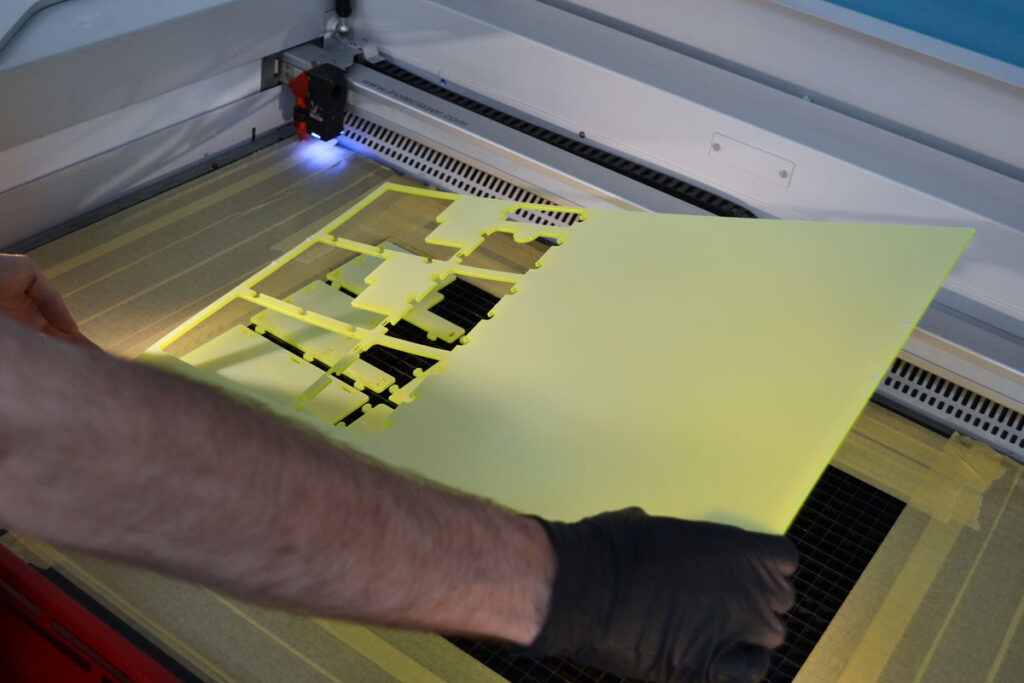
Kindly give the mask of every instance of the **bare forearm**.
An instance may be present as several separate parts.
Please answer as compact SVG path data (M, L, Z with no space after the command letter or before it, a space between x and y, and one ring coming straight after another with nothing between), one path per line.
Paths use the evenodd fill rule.
M302 431L187 381L37 336L0 321L0 522L54 542L111 555L200 581L241 596L321 614L423 629L489 635L525 643L532 641L543 621L555 568L549 541L538 524L480 501L438 491L383 470Z

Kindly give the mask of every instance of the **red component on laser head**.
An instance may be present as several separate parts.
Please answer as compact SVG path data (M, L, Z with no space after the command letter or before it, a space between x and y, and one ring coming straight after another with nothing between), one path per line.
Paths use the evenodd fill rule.
M307 124L309 83L308 72L304 72L289 82L289 86L295 96L296 100L295 106L293 110L293 123L301 140L306 140L309 136Z
M304 72L289 82L289 86L293 93L297 99L297 104L300 99L301 101L301 106L305 107L306 105L305 99L308 93L309 83L307 72Z

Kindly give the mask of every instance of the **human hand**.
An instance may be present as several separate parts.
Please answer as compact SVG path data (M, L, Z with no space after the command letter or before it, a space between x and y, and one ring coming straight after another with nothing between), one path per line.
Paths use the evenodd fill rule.
M0 253L0 313L37 331L44 335L91 347L97 346L81 333L61 297L34 262L26 256Z
M785 629L777 616L791 608L796 597L788 578L796 570L798 555L793 543L782 537L747 532L733 526L649 516L639 508L628 508L567 524L541 520L559 560L547 621L527 652L533 655L561 656L626 676L658 681L759 681L769 665L769 651L783 644Z

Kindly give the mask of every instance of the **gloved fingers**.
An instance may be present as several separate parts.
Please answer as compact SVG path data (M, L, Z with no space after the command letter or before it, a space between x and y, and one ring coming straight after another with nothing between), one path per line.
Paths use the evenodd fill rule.
M775 614L765 610L755 624L749 626L742 640L750 644L769 650L773 650L782 645L785 639L786 629L781 620Z
M775 613L782 614L790 610L795 605L796 595L792 581L777 564L760 556L755 556L748 559L750 570L759 580L756 584L759 594Z
M766 534L756 534L760 543L765 563L776 570L784 576L788 577L794 574L798 566L799 560L799 553L792 541L785 537Z
M726 683L753 683L762 679L767 671L770 661L769 651L761 647L740 643L729 648L716 657L711 665L710 676L711 680Z
M787 538L775 536L761 536L763 552L760 565L761 575L765 585L765 597L774 612L781 614L789 611L795 605L796 595L791 578L796 571L799 558L796 546Z
M795 605L796 597L795 589L791 580L780 576L776 575L771 582L766 595L767 601L772 611L778 614L783 614L789 611Z
M755 640L753 644L772 650L779 646L785 642L785 626L779 618L773 614L769 617L765 618L765 627L762 631L762 637Z

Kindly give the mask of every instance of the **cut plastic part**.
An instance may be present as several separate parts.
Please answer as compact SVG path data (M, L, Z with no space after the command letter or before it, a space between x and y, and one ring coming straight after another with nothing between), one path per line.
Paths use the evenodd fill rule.
M437 217L438 227L425 239L427 243L459 249L458 258L473 252L484 240L485 235L504 222L507 214L515 210L517 205L512 202L474 197L464 197L454 202Z
M265 330L276 337L301 350L312 360L317 360L330 367L334 366L355 349L359 342L358 338L338 334L272 310L266 310L252 317L252 323L260 330ZM321 281L315 281L288 297L284 300L303 309L312 310L355 328L374 329L383 323L384 316L351 306L354 298ZM385 372L357 359L342 370L342 374L375 392L381 392L394 382L394 377Z
M443 300L443 295L438 291L432 291L421 300L413 303L403 319L421 329L431 337L453 343L465 334L465 329L433 313L428 310ZM367 288L366 279L385 259L369 255L359 255L327 275L327 280L335 286L359 294ZM437 289L442 288L455 279L455 275L451 274L437 282ZM408 253L404 249L389 242L384 242L380 245L389 250Z
M403 318L411 309L413 304L422 300L438 288L440 282L451 275L451 265L445 262L437 262L410 254L387 250L383 253L384 261L373 270L365 279L367 286L353 301L354 306L386 315L387 323L393 323Z
M195 367L210 371L225 379L278 404L289 404L322 420L334 424L368 401L368 397L338 380L325 375L315 367L252 330L240 326L231 329L182 357L183 361ZM318 386L308 398L305 394L312 386Z
M383 404L380 404L364 409L363 415L344 431L347 434L357 435L368 434L383 429L388 425L394 411L391 407Z
M238 384L273 401L286 403L295 401L306 389L320 378L322 374L318 369L253 331L240 326L232 328L182 357L187 364L215 373L225 379Z
M368 402L367 395L332 377L327 377L322 389L309 398L303 397L299 399L297 406L299 411L307 413L317 419L334 425Z
M161 350L233 300L242 299L356 342L335 366L351 368L375 344L437 362L388 395L398 409L376 404L336 434L373 458L517 509L556 519L574 519L603 510L639 504L651 513L725 522L760 531L781 532L786 528L971 236L971 230L941 227L840 224L713 218L551 207L584 215L570 232L504 221L509 212L532 206L398 186L383 186L335 221L163 339L155 348ZM322 372L278 346L276 355L249 335L234 331L183 358L277 401L308 400L323 388ZM483 322L453 352L388 336L388 324L409 316L415 303L435 301L439 284L454 275L508 283L515 294L502 299ZM316 243L362 254L332 274L334 283L360 294L350 303L385 317L373 329L349 326L323 312L255 293L255 285ZM451 200L426 242L460 249L450 260L429 260L381 245L366 245L340 236L346 222L388 191ZM509 231L520 242L544 233L565 243L544 253L543 266L521 275L465 265L460 260L495 230Z
M523 243L532 241L543 236L562 242L568 237L568 229L507 220L507 216L522 208L539 208L534 206L510 203L505 200L497 200L474 197L463 197L454 202L437 217L438 227L425 239L427 243L459 249L456 258L460 259L470 254L483 243L485 236L497 231L510 233L516 241ZM555 210L561 211L565 208L545 206L542 210L548 211Z

